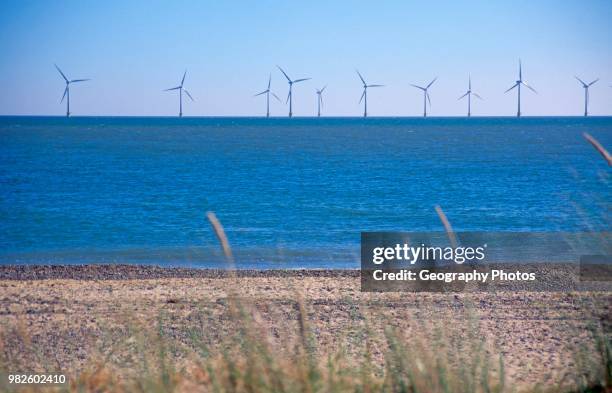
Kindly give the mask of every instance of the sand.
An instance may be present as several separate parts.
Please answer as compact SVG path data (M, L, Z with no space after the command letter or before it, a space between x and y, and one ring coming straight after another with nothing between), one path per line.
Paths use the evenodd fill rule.
M40 371L54 367L74 376L95 361L117 362L128 366L136 361L138 347L132 345L137 327L155 327L161 319L165 336L177 344L177 362L181 361L181 349L194 347L193 331L213 352L233 329L232 321L228 319L228 293L234 290L243 299L253 305L259 322L272 339L282 341L283 332L295 328L297 317L296 298L303 298L312 331L317 338L317 350L323 355L344 348L351 352L359 351L362 344L354 337L367 321L376 331L391 325L408 337L426 337L437 328L445 328L450 334L465 340L478 329L476 340L483 340L490 354L503 354L508 381L519 386L558 383L564 374L580 372L576 352L594 352L593 328L610 336L612 296L610 292L519 292L446 294L438 293L361 293L358 271L247 271L234 278L225 272L193 269L169 269L127 266L93 266L73 267L0 267L0 309L1 349L5 366ZM382 361L382 345L374 350L376 359Z

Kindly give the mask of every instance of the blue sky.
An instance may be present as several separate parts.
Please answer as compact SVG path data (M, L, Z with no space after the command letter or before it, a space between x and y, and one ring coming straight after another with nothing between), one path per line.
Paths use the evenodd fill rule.
M518 57L523 59L524 76L541 94L524 93L523 108L524 115L580 115L582 110L582 89L573 75L590 80L602 78L592 87L590 113L612 115L612 1L509 1L427 2L317 1L301 2L279 1L236 2L226 1L106 1L4 1L0 15L0 84L0 114L62 115L65 106L59 103L64 86L52 63L56 62L70 78L94 78L71 89L73 115L174 115L178 110L177 95L161 91L177 85L185 69L189 70L185 85L197 101L185 103L184 114L200 116L259 115L265 112L265 98L251 96L266 88L268 74L272 72L272 88L280 97L287 97L287 84L274 66L279 63L293 78L310 77L314 79L295 86L295 115L312 116L316 108L315 89L327 84L323 114L343 116L360 115L360 84L354 70L358 68L369 82L387 85L369 93L369 113L374 116L416 116L422 114L422 95L409 84L423 84L439 76L431 91L432 116L464 115L467 103L456 99L466 90L468 74L472 74L473 88L486 100L474 102L473 113L483 115L514 115L517 95L503 93L517 77ZM286 115L287 107L274 101L271 110L273 115Z

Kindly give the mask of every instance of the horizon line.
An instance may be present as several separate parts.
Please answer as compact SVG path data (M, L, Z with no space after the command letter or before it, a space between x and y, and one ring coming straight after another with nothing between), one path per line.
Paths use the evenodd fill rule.
M408 119L452 118L517 118L517 116L512 114L504 115L476 115L472 114L471 116L461 115L429 115L425 117L421 115L410 115L406 116L400 115L392 115L370 116L365 118L360 115L346 115L328 116L306 115L308 116L295 115L291 118L285 115L274 116L256 115L183 115L182 118L201 119L207 118L214 119L226 118L263 119L284 119L291 120L292 118L305 119L350 119L354 118L359 119L401 118ZM70 118L169 118L182 119L175 115L71 115ZM557 117L566 118L601 118L612 117L612 114L598 115L592 115L586 116L577 114L575 115L521 115L522 118L553 118ZM0 114L0 118L17 117L37 117L60 118L66 118L66 115L52 114L53 115L45 114L38 115L30 114Z

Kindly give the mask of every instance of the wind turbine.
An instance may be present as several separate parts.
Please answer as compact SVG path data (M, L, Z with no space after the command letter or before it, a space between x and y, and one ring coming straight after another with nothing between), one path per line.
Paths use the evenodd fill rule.
M281 67L277 65L277 66L286 78L288 82L289 86L289 90L287 98L287 102L289 102L289 117L292 117L292 86L293 84L311 79L312 78L304 78L295 80L291 80L287 74Z
M466 93L457 99L460 100L467 96L468 98L468 109L467 116L470 117L471 115L471 96L473 95L478 98L482 100L482 97L481 97L476 93L472 91L471 82L471 75L469 78L468 89Z
M430 106L431 106L431 102L428 90L433 84L437 79L437 77L435 77L426 87L416 86L418 85L410 84L414 87L419 89L423 91L424 97L424 117L427 117L427 105L428 101Z
M376 84L372 84L368 85L365 81L361 74L360 74L358 70L356 70L357 73L360 79L363 84L363 92L360 99L359 104L363 99L364 103L364 117L367 117L367 88L372 87L382 87L385 85Z
M599 80L599 77L595 80L588 84L586 83L576 76L575 77L582 85L584 89L585 96L584 97L585 102L584 103L584 117L588 116L588 110L589 92L589 88Z
M270 91L271 83L271 76L270 74L267 89L259 93L254 95L255 97L261 95L266 94L266 103L267 107L266 116L268 119L270 115L269 105L270 102L269 98L271 93L280 103L281 101L277 95Z
M317 117L320 117L321 115L321 107L323 104L322 92L326 89L327 85L326 84L323 88L319 89L316 90L317 98Z
M530 86L525 82L522 79L522 68L521 61L519 58L519 78L512 87L511 87L504 92L506 93L515 88L516 87L518 87L518 98L517 117L521 117L521 85L523 85L531 90L535 93L537 94L537 91Z
M66 85L62 98L60 102L61 104L63 101L65 97L67 101L66 113L66 117L70 117L70 85L71 83L75 83L87 81L91 80L89 79L79 79L69 80L62 71L55 63L54 65L55 67L65 81Z
M183 103L182 105L182 96L183 90L187 96L193 101L195 100L193 98L187 90L183 88L184 83L186 75L186 71L185 71L180 84L179 86L172 88L166 89L163 91L168 91L179 90L179 117L182 117L183 113L182 112Z

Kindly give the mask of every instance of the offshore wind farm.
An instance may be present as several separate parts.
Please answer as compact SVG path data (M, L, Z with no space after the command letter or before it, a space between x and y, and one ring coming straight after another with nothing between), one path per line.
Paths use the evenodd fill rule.
M522 117L521 106L521 87L525 87L538 95L537 91L523 80L522 62L519 58L518 65L518 78L512 86L504 91L505 94L517 88L517 106L516 117ZM285 104L288 104L288 118L293 117L293 85L297 83L309 81L310 77L306 78L292 79L289 76L280 66L276 66L277 68L287 81L288 85L288 91ZM368 84L360 72L355 70L362 84L362 93L359 100L359 104L363 103L363 118L368 117L368 88L384 87L386 85L378 84ZM70 84L80 82L88 81L91 79L77 79L69 80L56 64L55 67L65 81L65 90L60 102L63 102L66 97L66 117L71 116L70 107ZM414 84L409 85L423 92L423 118L428 116L427 110L431 105L430 89L439 78L435 77L428 84L423 86ZM183 87L187 72L186 69L179 85L162 91L179 91L179 108L178 117L183 117L183 92L192 102L194 100L190 93ZM271 91L272 73L269 74L267 89L254 95L254 97L260 96L265 94L266 100L266 108L265 117L270 118L270 95L275 98L278 102L282 103L279 97ZM460 100L467 97L467 118L472 116L471 102L472 96L482 100L481 96L472 90L471 74L468 79L468 90L457 99ZM589 92L589 88L600 80L598 78L587 84L575 75L575 79L581 83L584 89L584 116L588 116ZM321 108L323 104L323 99L322 94L327 85L316 90L317 99L315 117L321 117Z
M172 29L165 22L141 21L135 3L125 7L125 12L108 9L98 10L108 20L117 20L122 24L111 29L101 25L95 14L78 17L79 9L55 17L57 26L37 24L37 29L28 31L20 16L11 11L19 7L8 6L2 18L2 29L13 38L0 43L4 55L0 63L4 92L0 97L0 115L66 115L67 98L60 102L66 86L64 78L53 67L55 62L69 79L93 79L69 85L70 116L178 116L181 96L179 91L160 92L179 85L185 69L189 69L184 86L196 101L182 92L183 116L265 116L267 112L266 95L251 97L266 89L268 76L272 74L272 90L282 101L269 94L270 117L289 116L288 81L276 66L281 66L292 79L313 78L292 85L291 113L296 117L318 116L315 90L327 84L334 87L325 91L321 117L363 117L363 85L354 72L357 68L370 84L385 84L385 88L368 88L367 117L424 117L424 93L409 84L425 87L436 75L441 78L428 90L432 106L427 105L427 116L466 116L468 104L472 116L517 116L518 86L504 95L517 79L518 59L522 59L523 80L540 94L536 94L521 84L521 116L584 116L585 91L574 75L588 83L601 79L588 89L588 116L612 115L612 69L607 40L609 28L603 20L611 13L607 4L589 4L580 8L568 3L556 8L552 16L543 3L512 7L505 1L494 6L482 0L474 0L483 6L447 4L439 8L431 4L397 4L385 9L373 5L323 4L315 14L314 8L288 18L283 7L271 7L266 13L230 5L204 3L170 11L160 4L150 7L152 15L186 22ZM43 4L20 10L34 20L45 20L44 13L56 13ZM469 75L480 99L473 95L456 100L465 93ZM372 15L371 27L353 31ZM213 15L228 15L224 24ZM61 35L62 27L70 28L70 34ZM474 18L460 17L468 10ZM273 24L279 24L278 34L274 34ZM584 29L572 29L579 22ZM545 22L537 15L548 15ZM23 48L30 48L26 58Z

